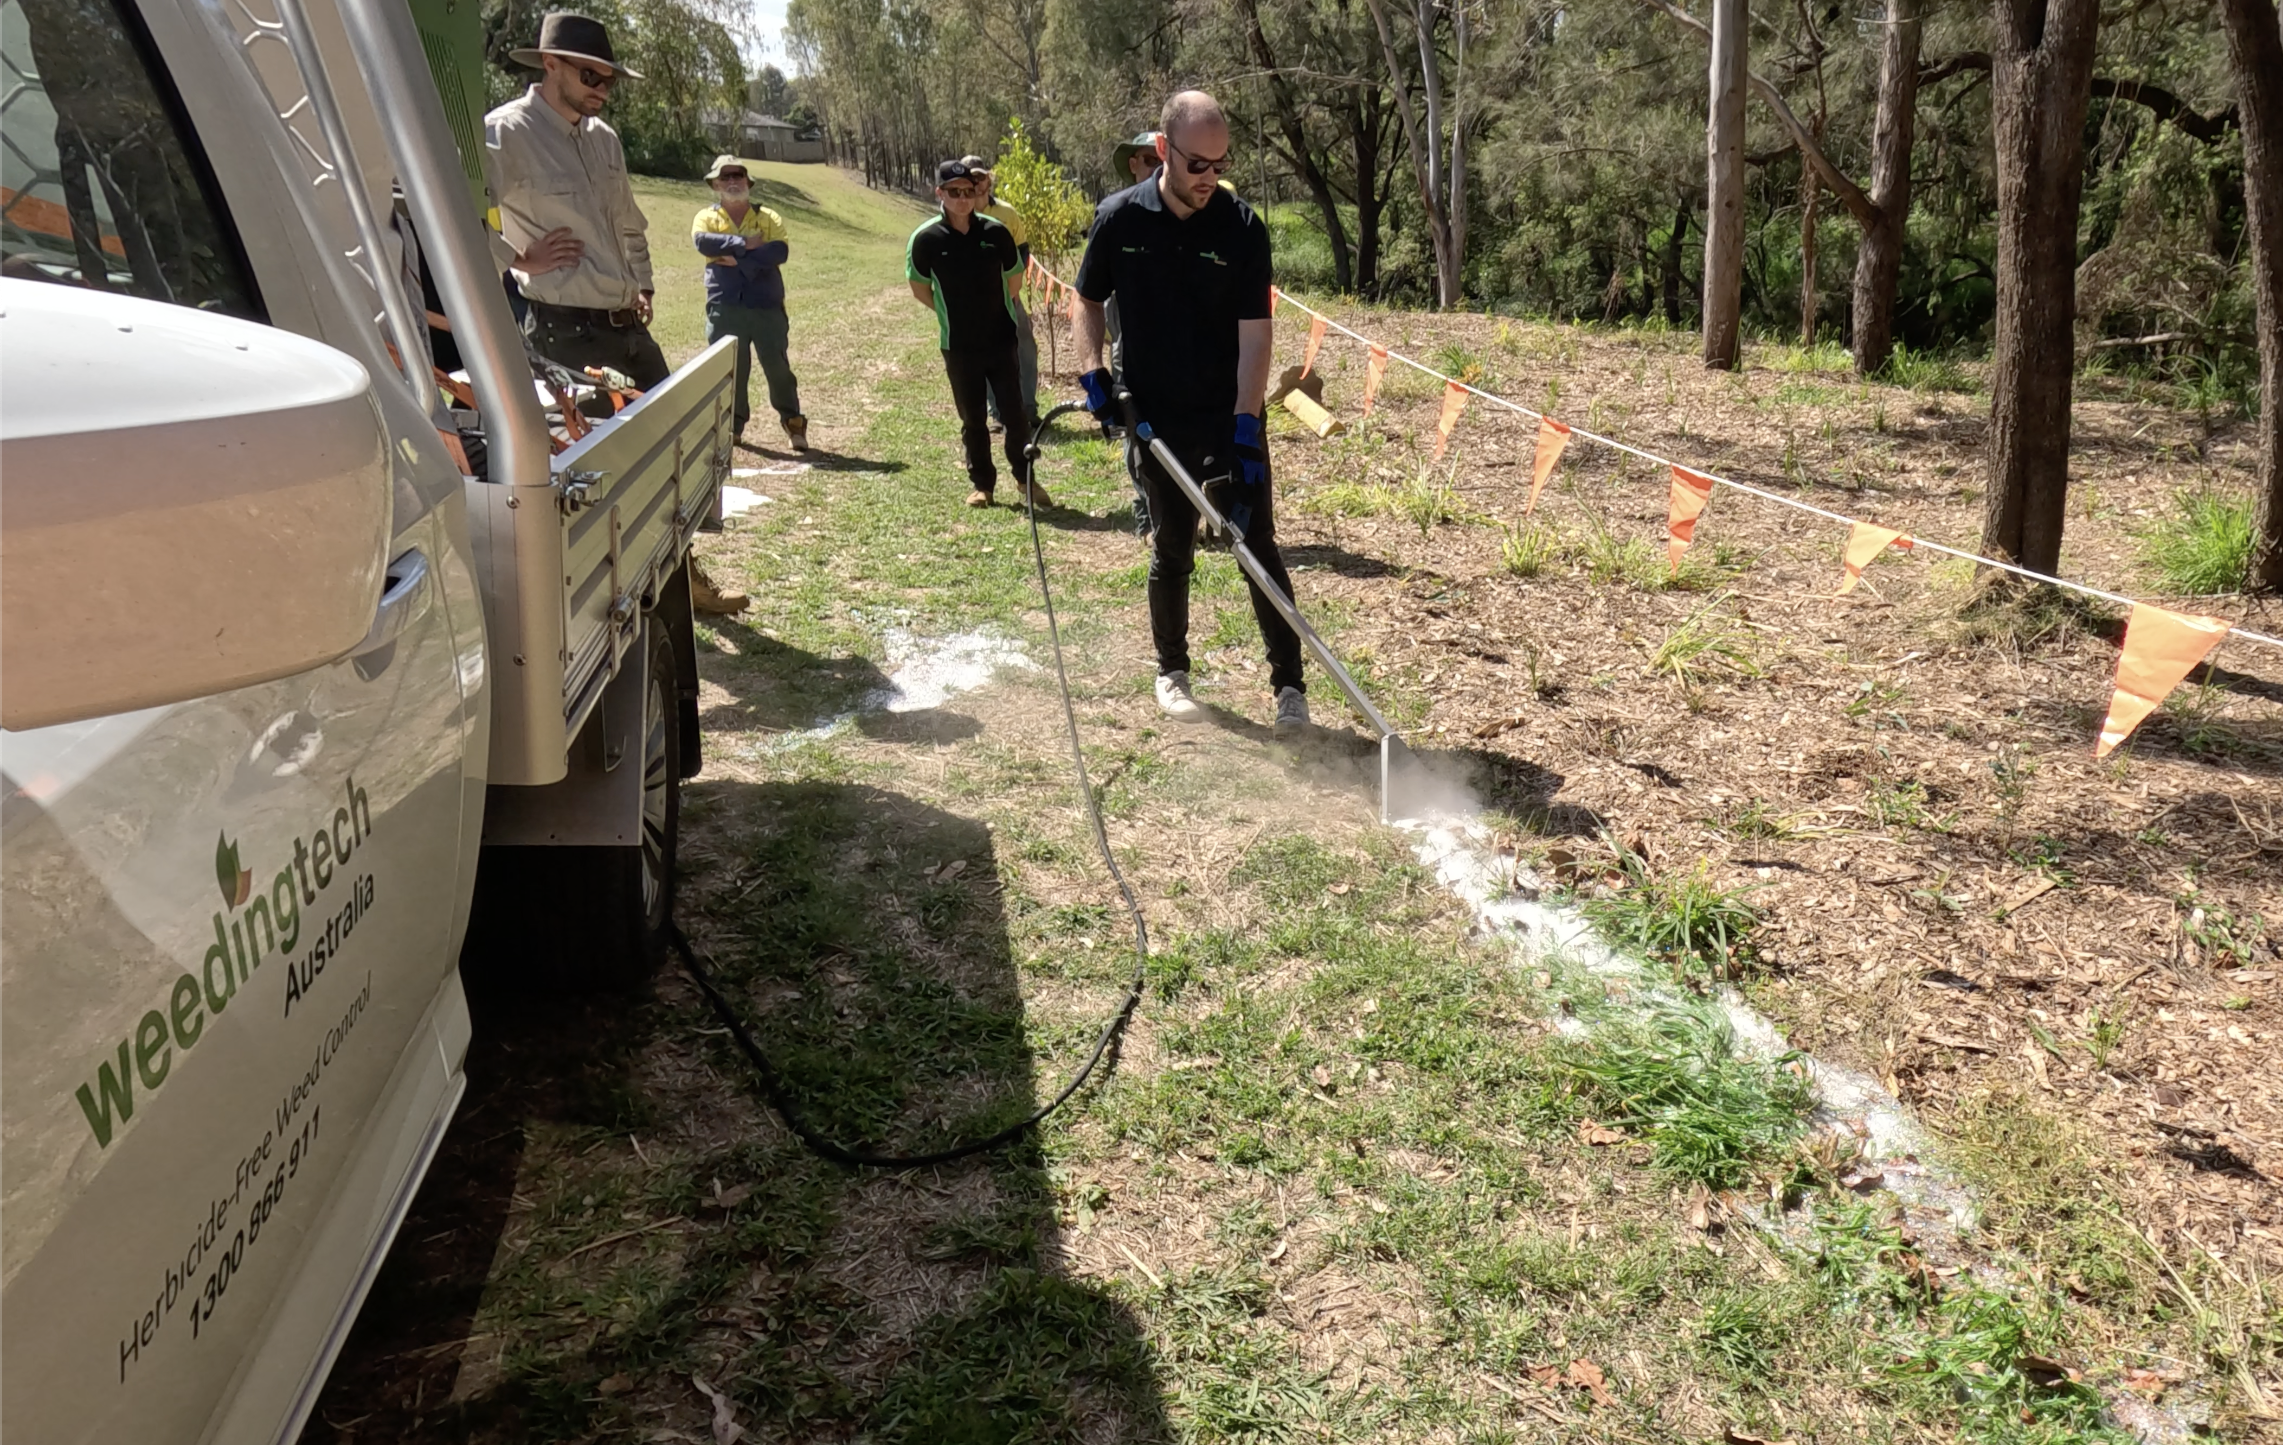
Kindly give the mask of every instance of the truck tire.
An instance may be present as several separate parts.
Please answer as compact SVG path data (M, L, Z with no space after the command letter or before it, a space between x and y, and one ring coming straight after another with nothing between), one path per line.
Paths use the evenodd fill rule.
M487 847L480 860L474 907L461 966L472 989L498 983L557 992L634 992L647 984L667 954L675 899L681 780L681 712L673 646L666 627L653 620L645 632L648 671L637 738L642 781L640 843L629 846Z

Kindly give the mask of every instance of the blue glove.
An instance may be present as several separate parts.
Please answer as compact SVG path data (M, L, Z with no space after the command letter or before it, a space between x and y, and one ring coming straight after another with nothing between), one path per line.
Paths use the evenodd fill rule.
M1079 379L1087 408L1096 421L1106 427L1121 426L1125 422L1111 389L1112 381L1110 372L1105 368L1097 368L1083 374Z
M1254 510L1265 502L1269 480L1269 469L1262 416L1240 412L1235 416L1232 442L1231 503L1225 510L1226 518L1239 533L1247 532Z

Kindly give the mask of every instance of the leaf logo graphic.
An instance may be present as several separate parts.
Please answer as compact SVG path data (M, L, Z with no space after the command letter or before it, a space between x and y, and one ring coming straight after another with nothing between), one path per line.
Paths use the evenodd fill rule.
M252 882L252 871L242 869L236 843L219 831L215 856L216 877L226 908L235 908L245 903L250 895Z

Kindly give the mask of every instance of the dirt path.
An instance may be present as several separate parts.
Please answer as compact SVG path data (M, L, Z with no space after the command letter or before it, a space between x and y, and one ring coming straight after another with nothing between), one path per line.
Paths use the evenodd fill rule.
M1810 1131L1796 1073L1734 1052L1710 1003L1508 953L1375 816L1363 742L1340 724L1301 748L1274 747L1250 610L1226 556L1203 557L1192 613L1209 728L1173 729L1156 715L1123 467L1098 440L1055 443L1046 538L1088 764L1151 929L1148 993L1108 1077L1008 1155L905 1175L855 1175L813 1160L753 1100L744 1066L678 975L637 1006L486 1007L465 1108L327 1394L313 1440L697 1440L1022 1440L2132 1439L2114 1422L2144 1400L2243 1440L2277 1386L2275 1085L2274 862L2283 671L2235 656L2191 710L2154 719L2121 768L2088 763L2109 653L2093 619L1969 628L1918 562L1882 563L1847 607L1821 602L1836 543L1718 503L1686 592L1656 585L1657 487L1576 453L1530 576L1508 566L1514 429L1470 416L1450 492L1421 479L1432 392L1397 382L1376 424L1336 443L1278 439L1287 549L1315 616L1419 741L1470 772L1511 864L1607 898L1612 927L1668 920L1687 880L1763 915L1735 971L1748 999L1820 1055L1862 1067L1921 1108L1985 1212L1954 1253L1917 1238L1845 1143ZM906 215L813 167L769 168L795 233L795 357L820 454L744 453L757 501L706 554L757 606L702 638L707 770L685 790L682 919L746 1008L818 1126L846 1141L913 1150L988 1131L1060 1085L1121 995L1133 941L1076 806L1021 515L969 512L927 321L895 279ZM1803 478L1864 469L1844 498L1937 537L1966 527L1976 403L1790 371L1710 380L1654 339L1390 315L1391 340L1459 347L1533 400L1554 376L1581 415L1742 469L1777 436ZM2087 461L2111 510L2073 524L2085 566L2122 581L2132 510L2227 462L2225 433L2199 451L2130 408L2098 415ZM1723 642L1673 673L1655 655L1693 617ZM690 195L663 185L645 197L663 234ZM1353 414L1355 374L1328 352L1334 406ZM661 328L689 327L690 294L668 293ZM1791 1207L1781 1231L1754 1224L1771 1194ZM1663 970L1713 983L1685 947Z

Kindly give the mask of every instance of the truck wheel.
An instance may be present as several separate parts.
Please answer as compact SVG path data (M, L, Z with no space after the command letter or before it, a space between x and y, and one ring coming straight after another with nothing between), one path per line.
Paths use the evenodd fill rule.
M560 991L632 991L646 985L667 953L675 892L681 781L679 708L673 647L665 627L654 622L645 633L648 667L642 712L632 744L640 751L620 766L639 764L641 780L639 843L630 846L490 847L483 850L462 966L472 988L495 982Z

